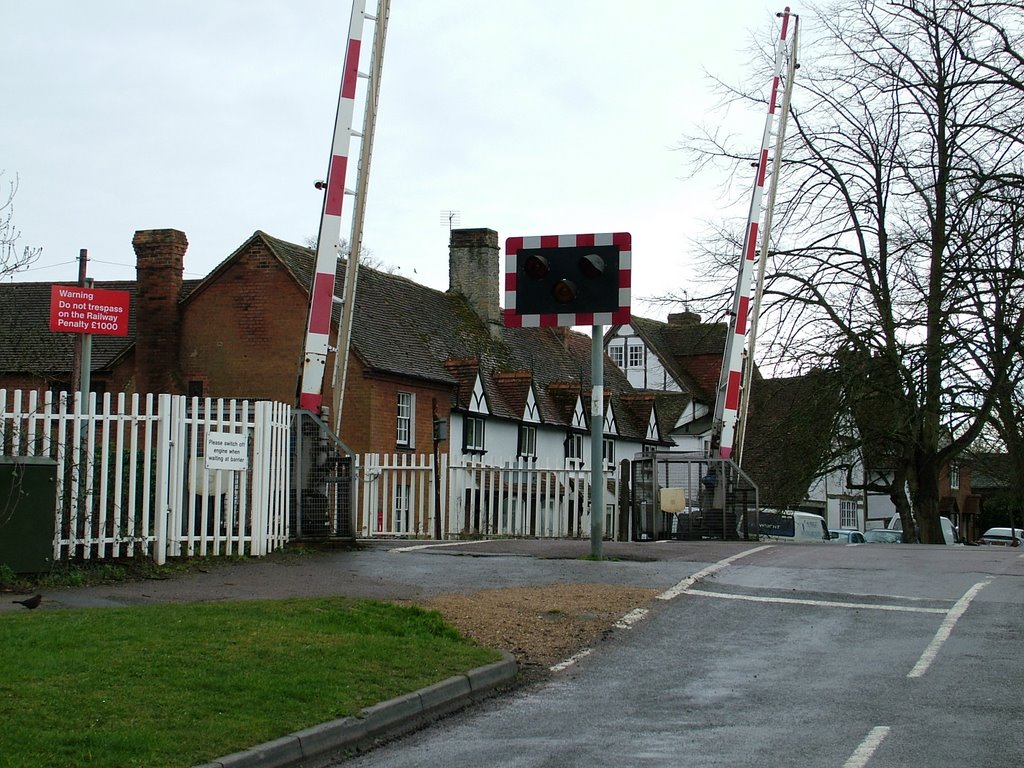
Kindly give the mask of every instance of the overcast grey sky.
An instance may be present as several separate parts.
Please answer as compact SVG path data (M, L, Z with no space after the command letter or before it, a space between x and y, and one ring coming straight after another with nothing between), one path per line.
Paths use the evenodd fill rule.
M721 210L716 179L687 179L682 154L672 150L718 103L703 70L733 81L746 77L749 41L775 39L782 3L763 0L631 0L392 0L364 238L375 259L424 284L447 289L447 229L440 211L459 210L459 226L495 228L503 245L507 236L618 231L632 232L634 312L656 317L665 310L643 308L642 298L686 287L691 262L689 241ZM3 182L20 177L14 212L23 244L43 247L42 260L16 280L75 281L79 248L88 248L94 279L134 279L133 231L176 227L188 235L187 277L203 277L258 229L300 244L317 233L322 199L312 184L326 173L351 5L349 0L0 0L0 70L3 78L0 153ZM764 121L763 109L732 111L729 128L757 150ZM742 221L747 211L741 204L731 212ZM366 24L367 55L373 25Z

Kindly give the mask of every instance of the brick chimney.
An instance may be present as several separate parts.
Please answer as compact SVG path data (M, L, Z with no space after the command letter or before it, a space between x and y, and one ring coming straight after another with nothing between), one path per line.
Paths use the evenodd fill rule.
M183 258L188 245L185 233L171 229L136 231L132 242L137 258L135 371L135 390L141 394L183 394L184 390L179 364L179 355L181 336L181 319L178 305L183 279Z
M450 236L449 273L450 291L464 296L479 317L487 323L498 324L502 323L499 298L500 289L498 233L493 230L481 228L452 230Z

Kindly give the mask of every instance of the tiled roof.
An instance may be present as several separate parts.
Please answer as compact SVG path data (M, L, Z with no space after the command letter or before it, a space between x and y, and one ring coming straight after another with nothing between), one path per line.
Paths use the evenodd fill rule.
M502 399L510 414L521 416L525 410L533 378L531 372L527 370L520 371L497 371L492 374L492 378L495 388Z
M699 322L672 324L634 316L631 320L631 324L646 335L651 341L657 344L659 351L663 351L673 357L681 357L712 354L719 355L724 354L726 334L729 327L724 323L703 323Z
M692 402L693 398L689 393L675 392L662 392L658 391L655 398L659 428L663 436L668 437L675 429L676 425L687 406Z
M713 402L717 389L728 326L724 323L669 323L633 316L630 324L657 355L672 375L696 397L704 402Z

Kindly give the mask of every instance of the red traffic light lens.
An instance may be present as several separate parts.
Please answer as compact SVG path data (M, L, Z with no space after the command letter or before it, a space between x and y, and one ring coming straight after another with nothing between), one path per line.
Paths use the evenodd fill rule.
M596 254L588 254L581 257L578 262L578 267L581 273L586 277L590 279L595 279L599 278L604 274L605 268L605 263L603 259Z
M561 279L552 287L552 296L559 304L568 304L574 301L577 294L577 290L575 284L566 279Z
M545 257L535 254L528 257L525 261L523 267L526 274L529 278L536 280L542 279L548 275L550 268L548 261Z

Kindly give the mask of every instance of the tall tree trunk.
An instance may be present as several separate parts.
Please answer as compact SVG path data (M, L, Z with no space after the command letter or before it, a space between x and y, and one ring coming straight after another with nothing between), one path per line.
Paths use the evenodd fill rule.
M919 447L915 460L915 472L917 476L918 485L914 500L914 513L917 523L917 530L919 541L926 544L945 544L939 519L939 465L935 452Z
M901 519L904 542L913 542L917 540L916 526L911 505L907 495L907 473L904 466L896 469L889 491L889 497Z

